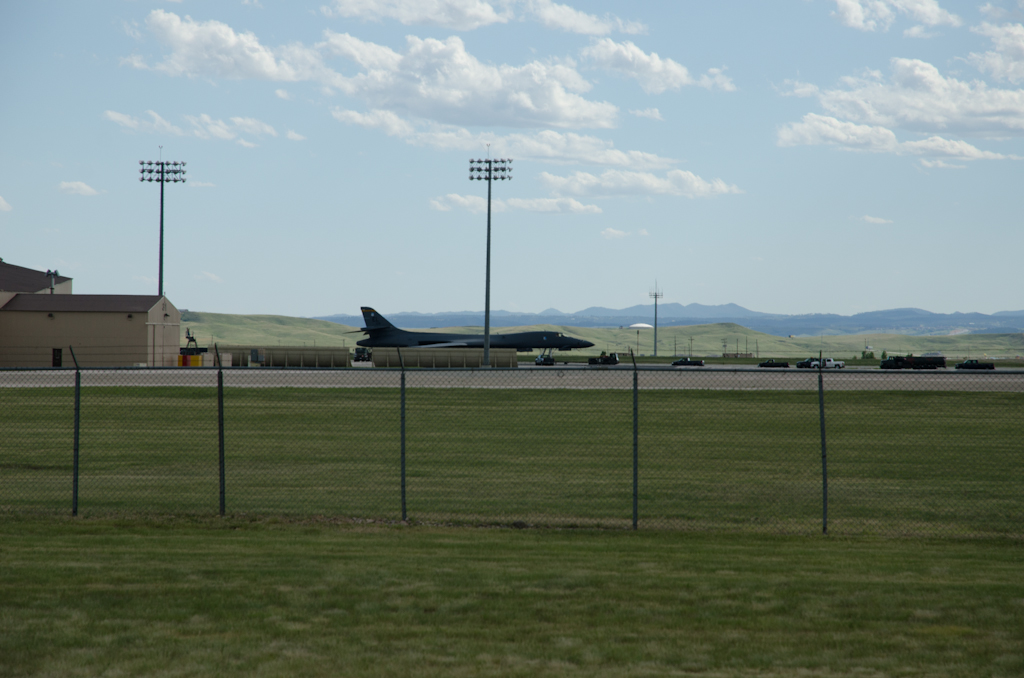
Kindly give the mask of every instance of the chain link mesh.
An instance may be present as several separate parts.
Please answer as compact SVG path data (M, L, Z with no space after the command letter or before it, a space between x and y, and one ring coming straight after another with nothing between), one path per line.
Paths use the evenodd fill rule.
M640 367L593 368L565 366L533 369L223 369L224 507L229 514L312 516L437 523L607 527L653 529L796 533L915 535L1022 535L1024 519L1024 370L985 373L720 369ZM217 514L220 504L218 369L81 369L78 469L74 467L75 370L0 370L0 511L7 513L65 513L75 508L80 515L139 514ZM825 404L823 441L819 396Z

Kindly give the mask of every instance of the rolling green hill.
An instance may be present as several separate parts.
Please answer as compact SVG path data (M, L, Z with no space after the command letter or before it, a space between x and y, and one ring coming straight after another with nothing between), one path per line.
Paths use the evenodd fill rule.
M754 353L762 357L794 358L815 355L820 351L838 358L857 356L869 345L878 357L883 350L893 354L922 353L940 351L950 358L968 355L1010 357L1024 355L1024 334L985 334L945 336L917 336L889 334L786 338L757 332L732 323L661 327L658 331L659 355L689 354L691 342L693 355L721 355L726 341L724 352ZM187 311L182 316L182 344L186 327L197 335L201 347L216 343L260 346L352 346L364 336L354 327L313 319L265 315L237 315ZM564 326L534 325L521 327L496 329L495 333L541 330L557 331L594 342L595 347L582 353L589 354L627 350L631 346L638 354L652 354L653 329L640 330L638 346L636 330L611 328L579 328ZM467 328L444 328L436 331L483 332L481 327Z

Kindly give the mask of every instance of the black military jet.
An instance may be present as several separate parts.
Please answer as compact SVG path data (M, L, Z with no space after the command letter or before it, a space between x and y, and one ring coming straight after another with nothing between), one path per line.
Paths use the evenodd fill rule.
M484 335L456 334L429 332L410 332L396 327L373 309L368 307L361 307L365 325L360 331L367 334L368 338L358 341L356 345L368 347L413 347L436 348L484 348ZM558 332L536 331L505 334L490 334L490 348L512 348L518 351L527 351L535 349L544 349L567 350L592 347L594 344L588 341L567 336Z

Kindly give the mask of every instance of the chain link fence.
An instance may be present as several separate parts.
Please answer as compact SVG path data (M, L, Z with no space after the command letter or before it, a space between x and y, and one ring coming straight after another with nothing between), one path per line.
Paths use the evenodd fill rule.
M22 369L0 370L0 513L102 515L131 514L305 516L439 523L839 534L1024 536L1024 370L982 373L632 367L598 368L581 366L515 369Z

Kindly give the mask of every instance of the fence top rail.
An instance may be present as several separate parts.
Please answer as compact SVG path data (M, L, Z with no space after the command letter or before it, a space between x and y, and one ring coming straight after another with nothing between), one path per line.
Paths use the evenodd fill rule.
M588 373L633 371L662 373L701 374L736 373L770 375L777 374L816 374L818 369L737 367L732 366L678 367L667 365L640 365L622 364L618 366L592 366L583 364L551 366L542 368L522 367L406 367L406 371L429 372L548 373L558 371L570 371ZM137 372L142 373L166 371L173 372L207 372L219 370L250 373L269 372L332 372L343 371L366 372L401 372L403 367L385 367L263 366L257 368L236 366L226 367L211 366L193 367L161 366L142 367L130 366L86 366L77 368L73 366L63 367L0 367L0 372ZM1024 368L999 368L995 370L955 370L950 368L930 370L885 370L878 368L858 368L828 369L822 370L822 374L835 376L854 375L868 375L894 378L911 374L922 377L989 378L1012 375L1024 375Z

